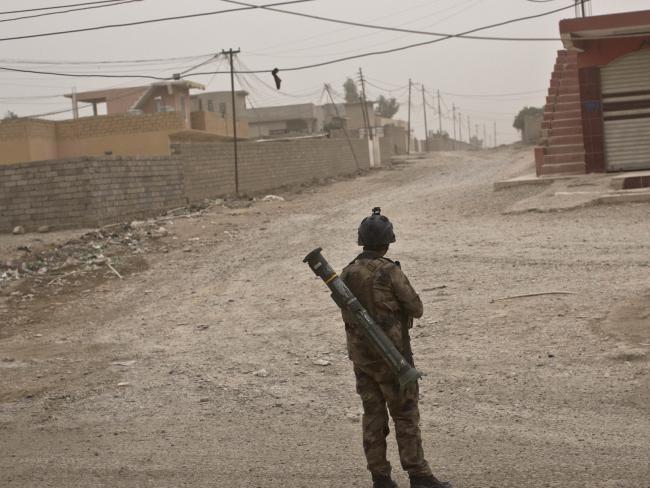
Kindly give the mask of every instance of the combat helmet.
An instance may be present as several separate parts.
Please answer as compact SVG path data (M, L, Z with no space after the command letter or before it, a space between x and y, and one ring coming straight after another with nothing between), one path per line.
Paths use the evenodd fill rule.
M392 223L386 216L382 215L380 207L376 207L372 209L372 215L363 219L358 229L358 245L373 248L384 246L396 241Z

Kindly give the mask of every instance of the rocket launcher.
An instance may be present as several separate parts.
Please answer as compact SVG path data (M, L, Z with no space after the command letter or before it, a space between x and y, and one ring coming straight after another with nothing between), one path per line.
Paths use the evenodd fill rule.
M334 301L341 309L349 311L355 316L357 323L378 353L394 373L402 389L421 378L421 374L412 366L407 361L380 327L365 309L321 254L322 248L317 248L311 252L304 258L303 262L307 263L314 273L324 281L331 291L331 296Z

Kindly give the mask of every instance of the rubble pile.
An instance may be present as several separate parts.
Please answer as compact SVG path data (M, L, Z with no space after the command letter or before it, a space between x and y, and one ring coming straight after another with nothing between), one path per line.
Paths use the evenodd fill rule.
M84 276L111 273L119 275L115 268L131 256L147 253L156 240L169 235L168 229L162 223L154 220L117 224L88 232L63 244L39 251L33 251L31 245L24 245L17 248L17 256L0 262L0 290L12 282L31 277L35 283L48 286L61 285L71 280L77 280Z

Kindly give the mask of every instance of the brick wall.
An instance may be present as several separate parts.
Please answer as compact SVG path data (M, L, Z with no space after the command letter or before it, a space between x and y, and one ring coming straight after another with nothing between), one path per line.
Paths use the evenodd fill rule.
M257 193L287 185L309 182L315 179L355 173L357 169L348 144L340 140L324 139L310 139L306 140L279 141L258 143L252 142L239 143L239 182L240 192L246 194ZM174 144L174 151L183 161L184 166L186 194L190 201L198 201L205 198L235 193L234 151L232 143L210 143L206 144ZM369 167L367 144L365 140L353 140L352 142L361 170Z
M166 208L184 205L183 180L181 165L176 159L160 157L143 159L127 158L84 158L62 161L56 160L0 166L0 232L10 232L14 226L22 225L29 231L35 231L39 226L46 225L56 228L68 228L100 225L127 217L151 215Z
M44 161L4 165L0 166L0 232L10 232L16 225L23 225L27 231L35 231L39 226L47 225L58 229L102 225L123 219L151 216L164 210L203 200L235 193L233 147L231 143L180 143L173 146L175 154L170 157L102 157ZM263 192L286 185L304 183L319 178L357 173L357 168L348 146L340 141L326 139L261 143L240 143L240 193ZM368 155L365 140L353 141L362 170L368 168Z
M56 123L57 138L61 140L68 139L79 139L118 134L127 134L162 131L179 130L185 129L185 124L182 115L176 112L163 112L159 113L135 115L124 114L96 117L86 117L78 119L60 121Z

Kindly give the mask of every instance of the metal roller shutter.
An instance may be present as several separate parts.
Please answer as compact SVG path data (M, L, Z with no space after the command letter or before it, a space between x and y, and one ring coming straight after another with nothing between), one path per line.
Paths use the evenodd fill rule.
M650 49L644 49L619 58L601 69L601 82L603 97L603 109L605 140L605 157L608 171L635 170L650 169Z

